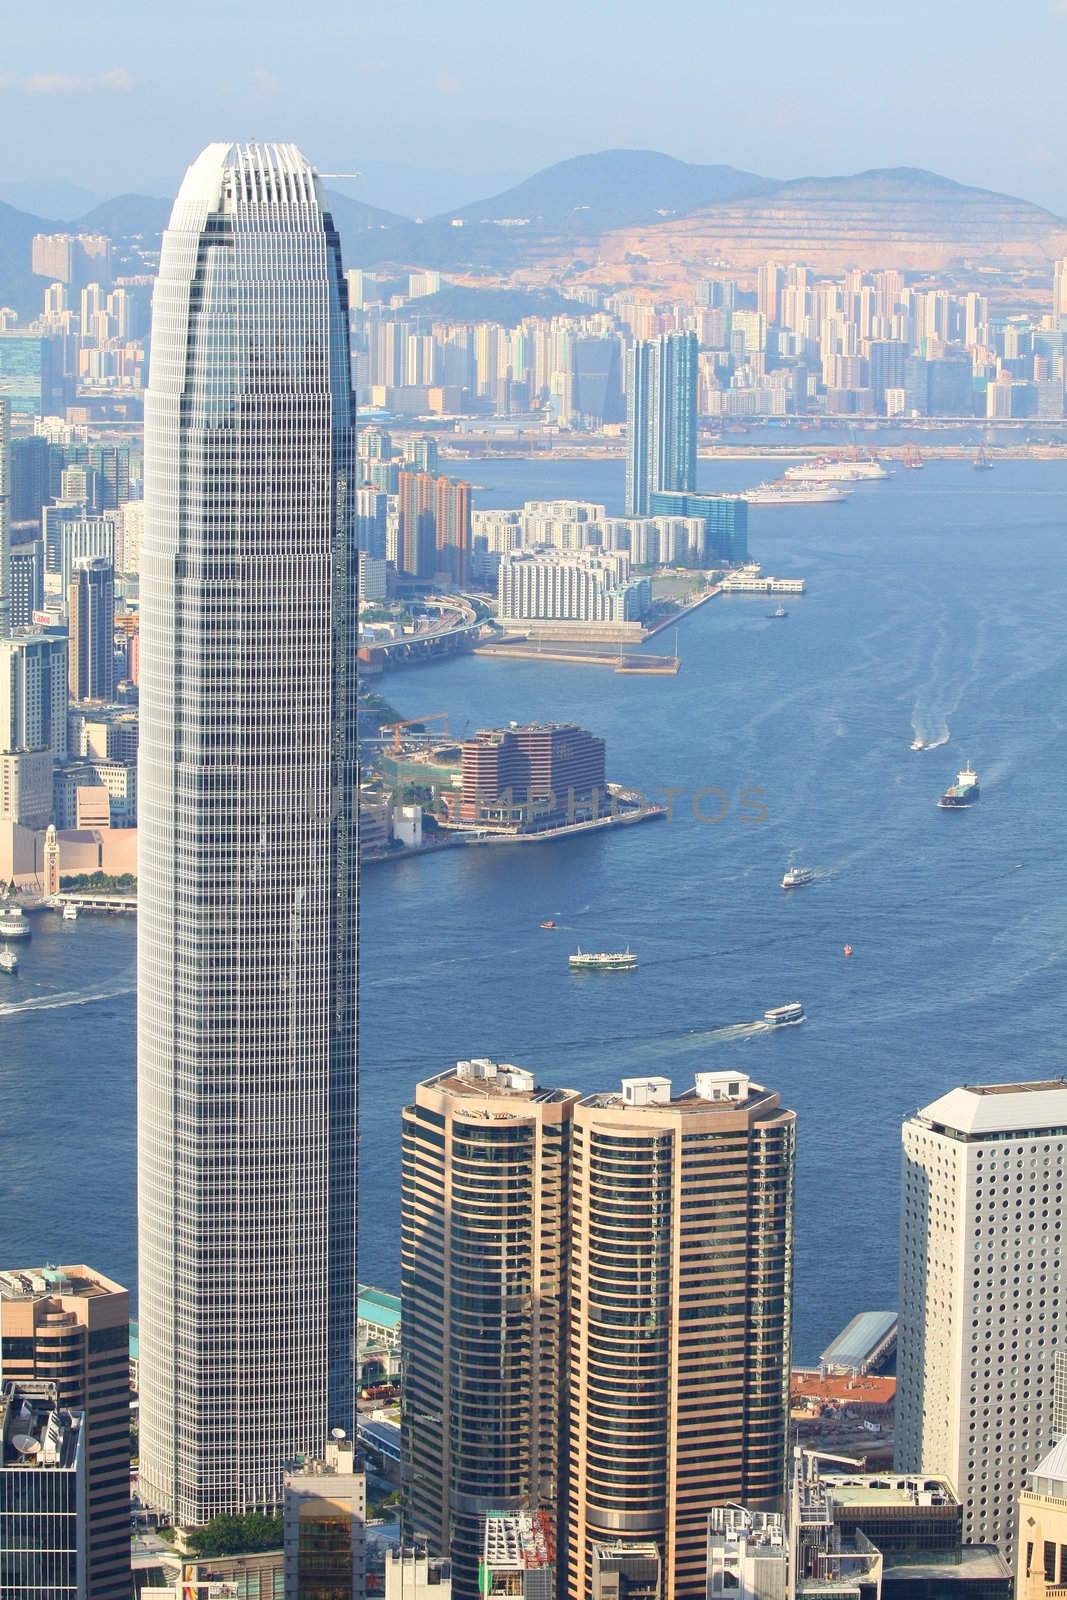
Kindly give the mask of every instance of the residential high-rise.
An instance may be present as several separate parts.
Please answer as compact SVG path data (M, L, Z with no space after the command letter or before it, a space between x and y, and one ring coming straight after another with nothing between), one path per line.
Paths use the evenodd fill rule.
M44 601L43 543L39 538L11 550L9 572L10 572L9 613L11 626L16 628L32 624L36 613L43 611Z
M296 1456L315 1456L335 1426L354 1437L354 1345L356 1321L356 652L355 428L345 287L338 237L316 172L293 144L211 144L188 171L173 208L155 288L145 431L145 530L141 561L139 967L140 1486L146 1500L184 1524L281 1501L284 1471Z
M0 639L0 752L48 750L56 758L67 753L68 671L68 640L64 635L26 632Z
M418 1085L414 1103L403 1112L401 1243L402 1339L404 1370L403 1449L407 1497L405 1537L451 1559L455 1600L476 1600L486 1512L543 1510L554 1524L560 1501L561 1438L560 1357L568 1275L568 1132L575 1091L537 1087L532 1072L476 1058Z
M295 1600L363 1600L365 1589L365 1540L366 1484L364 1472L357 1467L353 1440L330 1438L320 1459L307 1459L285 1478L283 1509L286 1595Z
M114 692L114 634L115 628L114 567L107 558L100 556L81 557L74 562L67 598L69 631L68 681L70 697L73 701L110 700Z
M85 1500L88 1525L85 1600L130 1600L129 1502L130 1428L129 1354L129 1299L127 1290L84 1265L0 1272L0 1358L4 1379L22 1385L35 1382L54 1385L58 1408L84 1413Z
M695 491L696 485L697 395L698 343L694 332L665 334L654 340L638 340L629 353L627 367L627 406L628 450L626 484L626 509L629 516L648 516L653 490Z
M780 1509L785 1488L789 1390L795 1116L770 1092L739 1072L698 1072L694 1087L674 1096L670 1081L660 1077L624 1079L621 1093L589 1094L575 1107L572 1140L571 1272L568 1353L570 1387L567 1549L568 1593L574 1600L606 1600L603 1571L619 1572L630 1548L645 1573L651 1548L659 1554L660 1594L676 1600L705 1600L708 1512L734 1501L756 1510Z
M62 522L59 529L60 545L59 569L64 597L69 586L75 562L84 557L103 557L116 566L116 519L112 516L102 517L80 517Z
M5 1381L0 1388L0 1600L28 1600L33 1595L55 1600L87 1600L86 1580L88 1523L85 1499L84 1414L63 1408L52 1383ZM130 1593L130 1577L127 1569L125 1596Z
M398 565L405 576L426 580L436 579L465 586L469 583L471 536L471 485L427 472L401 472L398 479L400 519Z
M1055 1442L1053 1350L1067 1343L1067 1302L1061 1281L1064 1234L1061 1193L1067 1164L1067 1082L1060 1080L958 1087L915 1114L904 1125L895 1462L899 1471L943 1473L952 1481L964 1506L965 1542L996 1545L1011 1560L1017 1499L1028 1475Z

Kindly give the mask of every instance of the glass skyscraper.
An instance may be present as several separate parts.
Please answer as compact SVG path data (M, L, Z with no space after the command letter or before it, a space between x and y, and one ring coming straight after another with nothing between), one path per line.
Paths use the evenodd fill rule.
M694 332L665 334L656 340L637 340L629 354L627 368L627 408L628 450L626 484L626 511L628 516L648 516L651 494L657 490L692 491L696 489L697 401L698 342Z
M319 1455L332 1428L354 1431L353 1346L356 1323L356 642L355 429L345 286L338 238L316 173L294 145L211 145L188 170L173 209L155 291L145 434L146 520L141 572L139 985L140 1479L143 1497L184 1524L281 1501L284 1472L298 1456Z

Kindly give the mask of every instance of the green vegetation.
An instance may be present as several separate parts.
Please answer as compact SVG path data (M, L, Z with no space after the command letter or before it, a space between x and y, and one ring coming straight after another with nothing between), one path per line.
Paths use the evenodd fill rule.
M283 1543L283 1519L281 1515L268 1516L261 1513L250 1512L238 1515L220 1515L203 1527L189 1531L186 1538L190 1552L198 1556L207 1557L246 1553L278 1549Z
M137 879L134 874L128 873L113 875L99 872L60 877L60 888L78 891L103 891L129 894L136 890Z

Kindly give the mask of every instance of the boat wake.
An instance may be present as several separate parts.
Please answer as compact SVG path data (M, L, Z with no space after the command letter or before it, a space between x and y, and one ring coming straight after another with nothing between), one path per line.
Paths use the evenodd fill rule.
M29 1012L44 1011L90 1004L127 995L136 992L136 983L131 980L126 980L121 983L104 989L49 994L31 997L25 1000L0 1004L0 1017L15 1015Z

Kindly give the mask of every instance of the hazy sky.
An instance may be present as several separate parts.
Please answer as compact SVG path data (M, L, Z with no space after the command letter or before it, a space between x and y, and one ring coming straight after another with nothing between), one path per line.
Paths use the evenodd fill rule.
M5 5L0 56L0 191L27 180L64 180L103 196L126 190L167 194L200 146L212 139L253 137L295 139L324 171L360 170L365 177L350 188L374 203L425 214L494 192L539 167L572 154L618 146L652 148L692 161L721 162L781 178L895 165L924 166L964 181L1013 192L1067 214L1067 0L601 0L145 0L51 0L47 6Z

